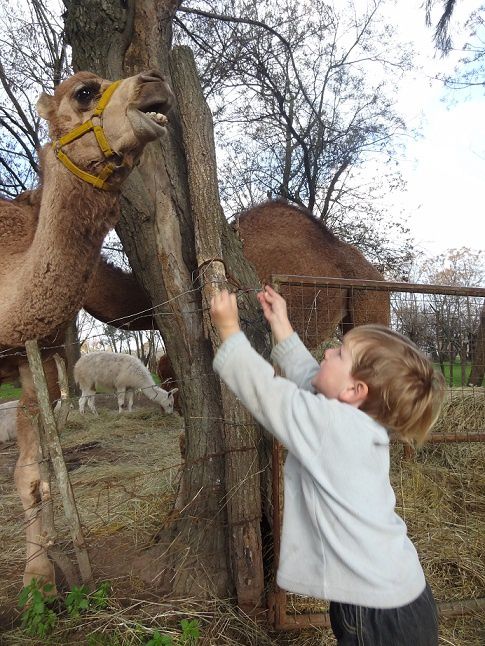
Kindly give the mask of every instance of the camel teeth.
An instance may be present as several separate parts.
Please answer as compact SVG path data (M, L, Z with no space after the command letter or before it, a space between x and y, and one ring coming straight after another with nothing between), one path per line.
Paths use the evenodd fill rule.
M146 112L145 114L153 120L161 125L165 125L168 121L167 117L163 114L154 112Z

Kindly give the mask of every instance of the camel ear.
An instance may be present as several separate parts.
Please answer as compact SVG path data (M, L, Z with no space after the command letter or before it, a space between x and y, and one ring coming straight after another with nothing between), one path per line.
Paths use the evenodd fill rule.
M177 388L175 388L169 391L169 395L173 395L177 392L178 392L179 389Z
M44 92L40 96L37 102L36 107L38 113L40 117L46 120L49 120L50 116L54 110L54 97Z

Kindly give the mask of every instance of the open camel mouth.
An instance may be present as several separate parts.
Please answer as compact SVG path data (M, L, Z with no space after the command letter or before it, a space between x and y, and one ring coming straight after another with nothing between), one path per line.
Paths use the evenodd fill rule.
M128 108L127 113L135 132L141 140L150 140L158 138L164 134L169 121L165 113L169 109L170 104L159 97L154 100L143 102L143 104L133 105Z

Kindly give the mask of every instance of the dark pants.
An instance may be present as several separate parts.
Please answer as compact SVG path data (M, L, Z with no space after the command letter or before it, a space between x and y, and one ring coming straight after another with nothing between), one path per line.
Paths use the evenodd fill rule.
M330 616L332 629L337 640L338 646L438 646L438 618L436 605L430 588L427 584L425 590L416 600L405 606L397 608L383 609L370 608L334 602L330 602Z

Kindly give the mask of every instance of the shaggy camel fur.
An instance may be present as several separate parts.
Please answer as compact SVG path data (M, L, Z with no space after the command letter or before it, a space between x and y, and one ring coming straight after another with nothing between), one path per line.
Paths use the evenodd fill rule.
M157 329L153 315L150 301L131 272L125 271L109 262L106 258L101 255L93 270L82 305L85 310L95 318L104 323L108 323L118 328L133 330L144 330ZM26 191L16 198L11 203L21 207L24 215L28 218L34 229L38 222L42 197L42 187L31 191ZM3 207L0 199L0 213Z
M374 280L383 281L384 277L363 255L357 248L340 240L314 218L308 211L281 201L270 201L251 208L239 215L234 225L242 242L244 255L254 266L261 281L269 282L274 274ZM333 288L318 290L311 288L292 288L281 292L288 299L289 313L292 324L304 342L311 348L315 348L323 341L332 337L338 325L345 332L353 327L367 323L389 324L390 311L389 296L387 292Z
M65 326L83 305L98 260L103 239L119 218L119 188L140 157L145 145L161 136L164 132L173 95L161 74L153 70L123 80L115 84L87 72L79 72L59 85L53 96L43 93L38 102L38 113L49 122L50 136L55 145L46 145L41 154L43 186L41 192L30 192L12 201L0 201L0 382L20 377L22 391L17 422L19 457L15 471L15 481L25 511L27 552L24 584L28 585L34 577L54 583L54 571L43 544L43 532L38 504L47 484L40 482L38 439L30 418L39 412L32 378L23 348L26 340L38 338L42 347L43 363L51 399L58 398L57 370L50 347L62 345ZM90 126L91 117L94 125L103 125L96 132ZM73 132L84 124L86 132Z

